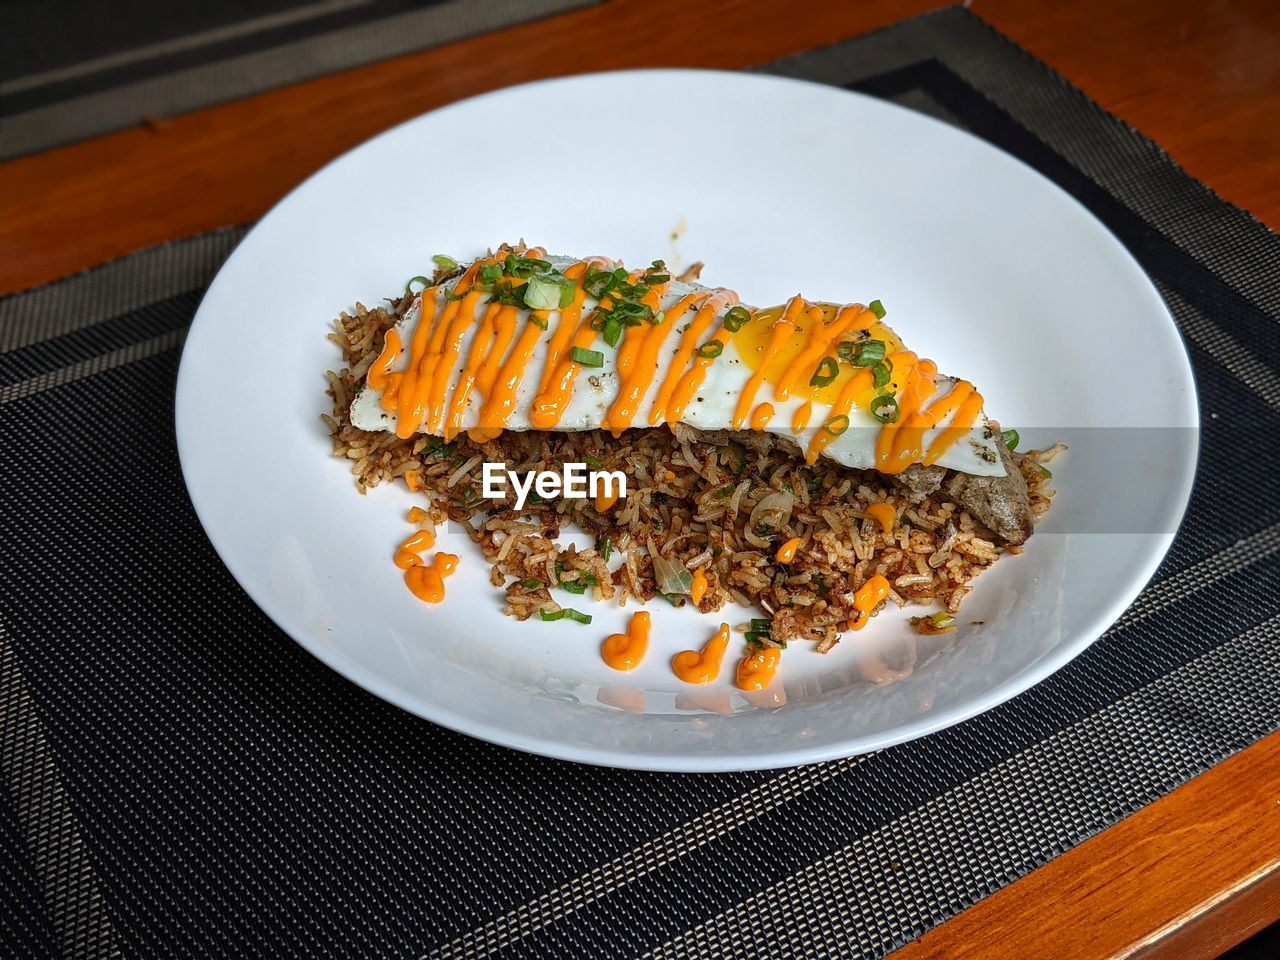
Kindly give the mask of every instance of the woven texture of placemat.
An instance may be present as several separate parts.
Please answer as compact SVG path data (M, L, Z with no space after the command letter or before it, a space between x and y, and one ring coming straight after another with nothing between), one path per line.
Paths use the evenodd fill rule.
M585 6L604 0L252 0L216 0L195 4L174 4L159 16L154 0L114 0L110 3L13 3L0 10L0 159L19 156L137 124L161 122L162 118Z
M1076 661L1026 694L957 727L868 756L782 771L716 775L661 775L599 769L525 755L456 735L385 704L325 668L280 632L246 598L207 543L183 489L173 437L173 389L180 343L203 288L242 233L232 230L165 246L0 302L0 509L4 510L0 582L0 928L16 955L509 957L879 957L1280 726L1280 506L1273 466L1280 460L1280 239L1188 177L1161 151L971 15L953 8L763 68L888 97L965 127L1033 165L1083 202L1120 237L1156 281L1189 345L1204 421L1200 470L1187 521L1161 571L1124 617Z

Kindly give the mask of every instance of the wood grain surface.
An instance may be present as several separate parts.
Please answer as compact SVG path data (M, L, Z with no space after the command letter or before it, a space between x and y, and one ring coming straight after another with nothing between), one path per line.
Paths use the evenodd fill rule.
M744 67L849 37L938 6L931 0L801 3L794 0L612 0L599 6L315 80L0 165L0 293L31 287L158 242L256 219L290 188L329 159L392 124L459 98L540 77L636 66ZM896 959L996 957L1095 958L1113 956L1211 957L1280 916L1280 738L1277 733L934 930L896 955ZM1280 4L1272 0L1073 0L976 0L971 8L1111 110L1161 143L1190 173L1270 225L1280 227Z

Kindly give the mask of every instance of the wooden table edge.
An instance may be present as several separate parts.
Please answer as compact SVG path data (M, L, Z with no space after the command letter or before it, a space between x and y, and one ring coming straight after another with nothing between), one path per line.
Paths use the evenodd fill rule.
M1117 957L1176 957L1180 960L1209 960L1280 918L1280 735L1279 731L1250 746L938 926L890 955L891 960L1053 956L1056 960Z

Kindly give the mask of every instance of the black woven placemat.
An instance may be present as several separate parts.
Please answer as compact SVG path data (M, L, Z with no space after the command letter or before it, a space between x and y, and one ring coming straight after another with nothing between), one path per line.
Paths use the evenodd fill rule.
M1189 344L1205 424L1200 473L1186 524L1159 575L1117 625L1071 665L1021 697L958 727L871 756L782 771L708 776L615 772L527 756L453 734L382 703L323 667L282 634L248 601L209 547L186 498L175 455L171 408L179 345L203 286L241 234L234 230L167 245L0 303L0 496L4 541L0 566L0 900L5 934L19 953L434 957L878 957L1280 726L1280 501L1273 469L1280 453L1280 240L1184 174L1162 152L972 16L952 8L766 68L887 96L965 126L1032 164L1087 204L1130 248L1156 280Z
M230 0L169 5L161 12L154 0L0 3L0 159L18 156L383 59L431 47L598 2L603 0Z

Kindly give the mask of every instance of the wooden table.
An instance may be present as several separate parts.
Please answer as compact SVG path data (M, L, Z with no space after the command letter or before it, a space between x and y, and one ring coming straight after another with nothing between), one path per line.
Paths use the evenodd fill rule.
M256 219L287 190L330 158L396 122L462 97L543 76L634 66L743 67L845 38L938 6L935 0L869 0L859 3L800 3L789 0L612 0L604 5L317 80L0 165L0 294L45 282L158 242ZM1280 733L1257 744L962 914L894 955L898 958L1173 956L1210 958L1280 917ZM1280 5L1271 0L1042 0L976 0L974 10L1114 112L1160 142L1190 173L1273 227L1280 226Z

